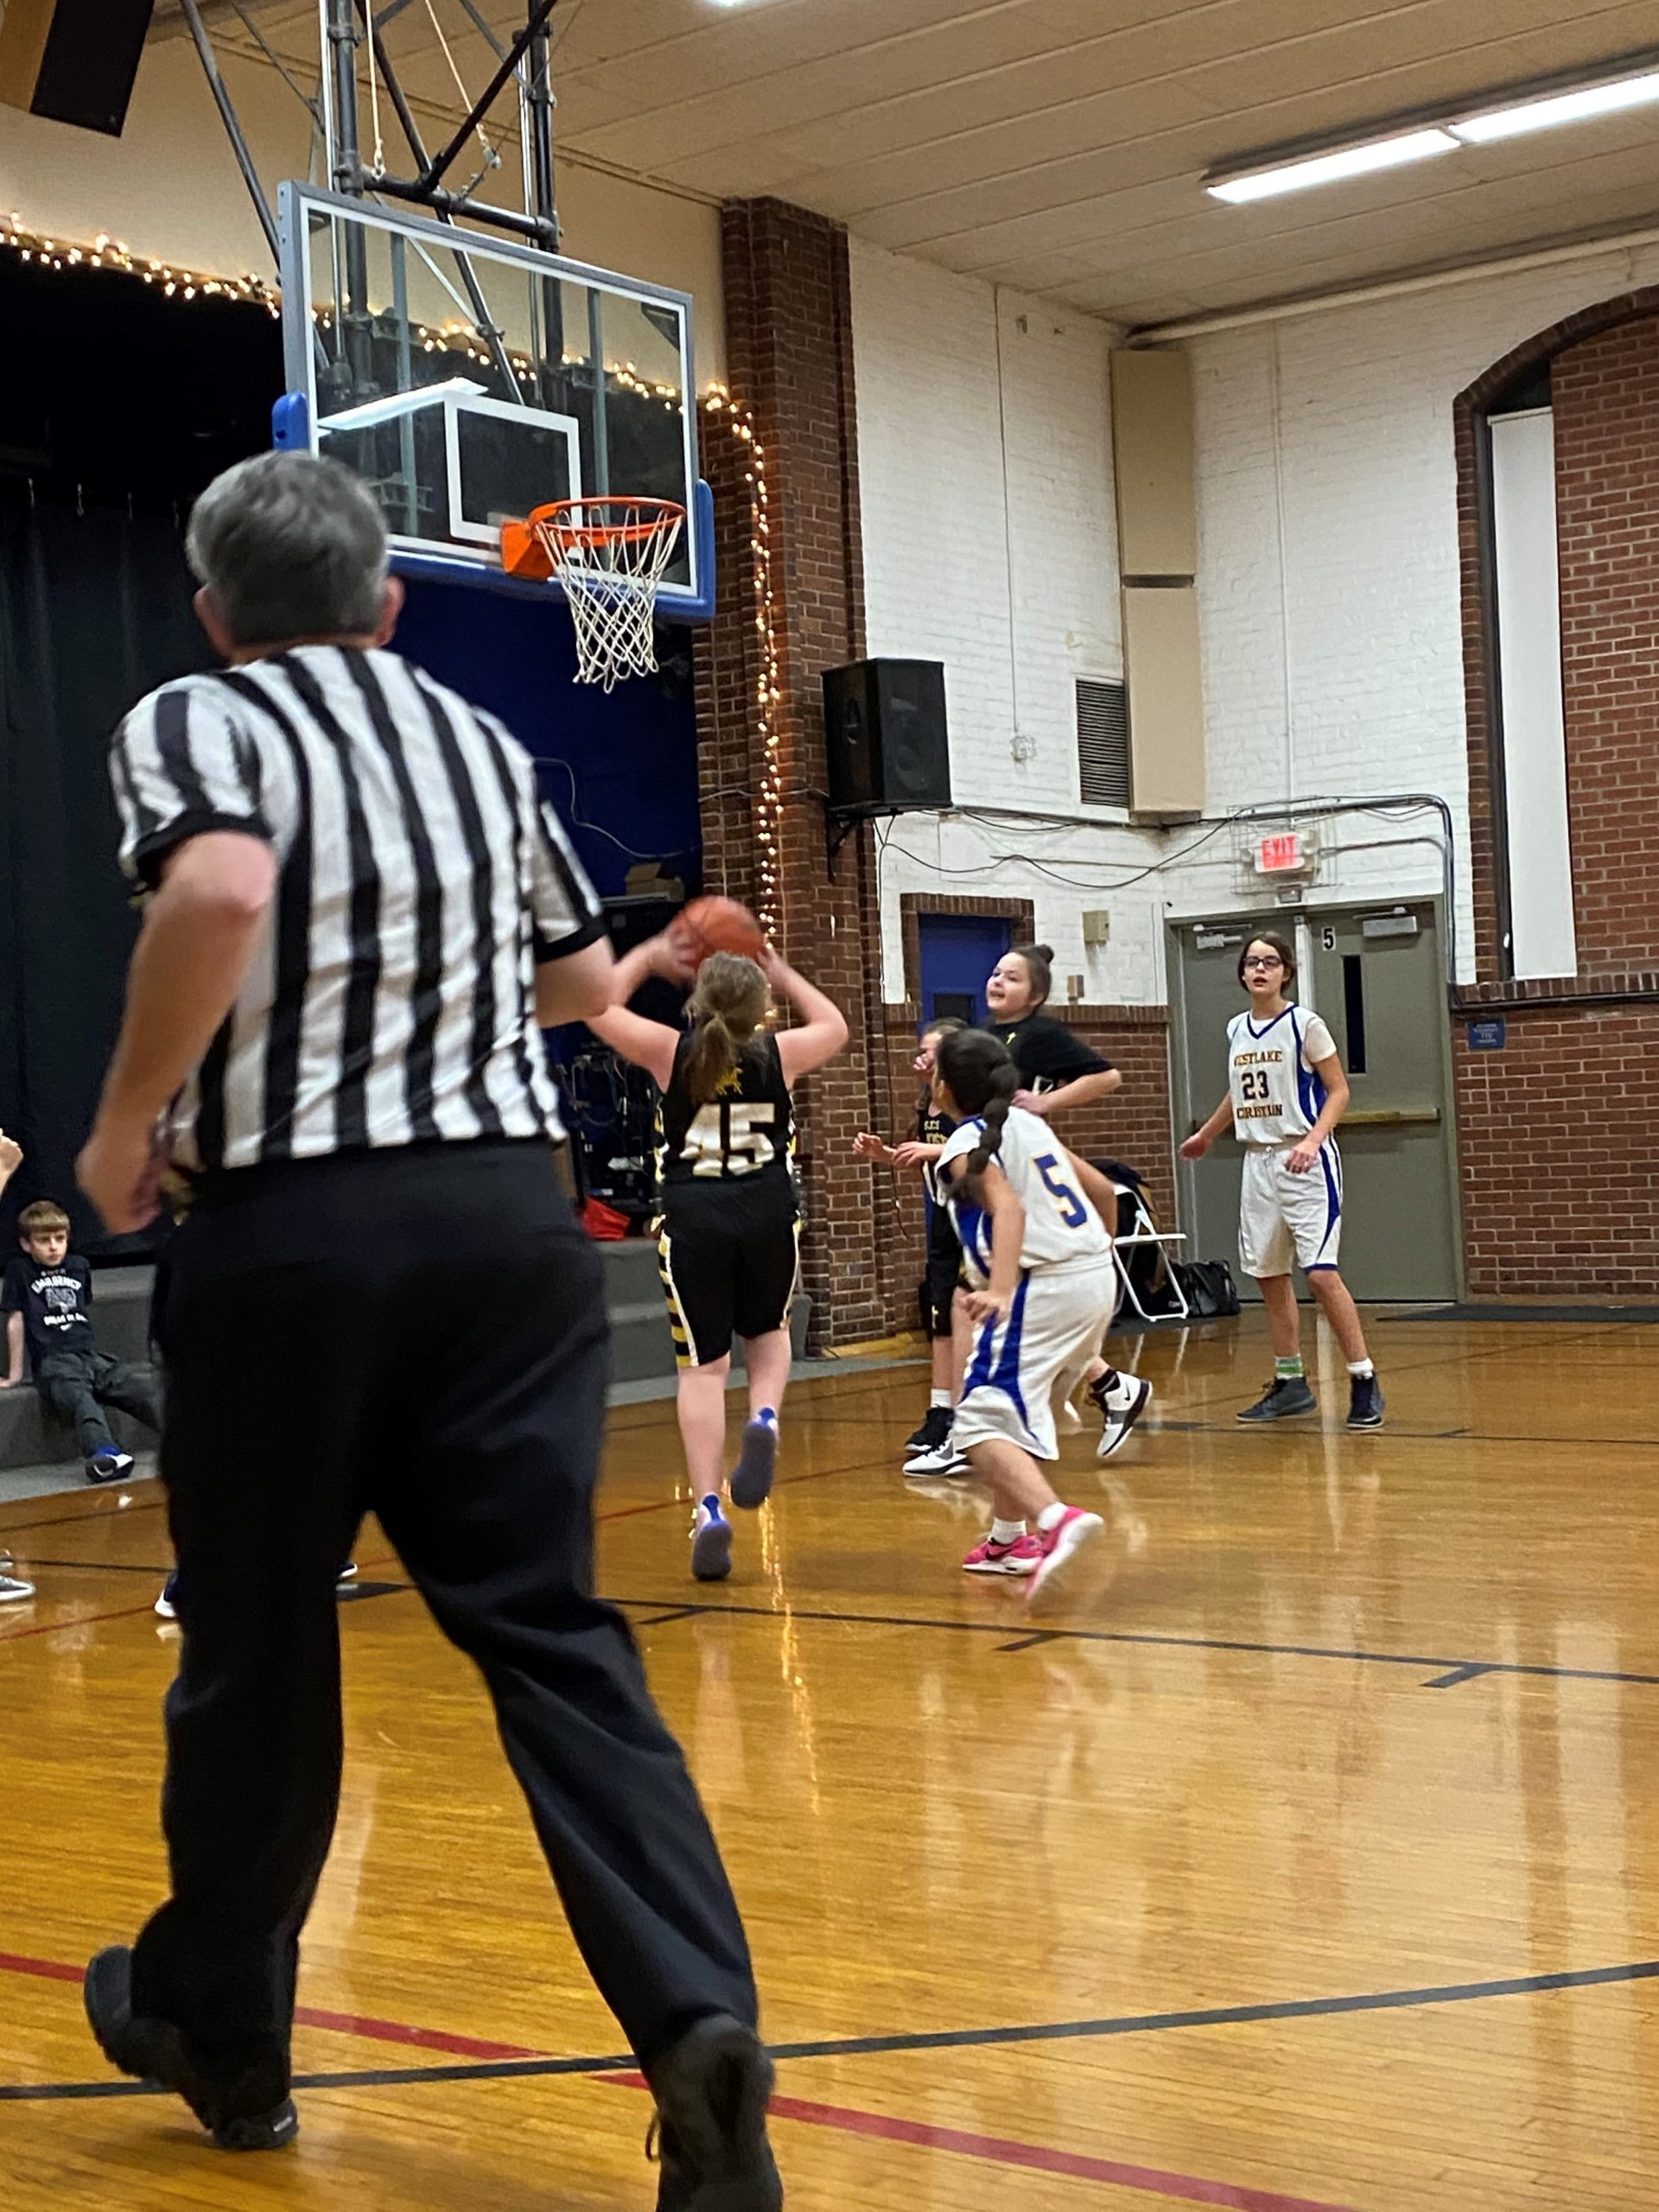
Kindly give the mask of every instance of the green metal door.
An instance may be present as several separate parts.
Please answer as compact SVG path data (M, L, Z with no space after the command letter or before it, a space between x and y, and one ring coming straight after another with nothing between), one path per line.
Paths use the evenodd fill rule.
M1338 1135L1345 1169L1341 1268L1357 1298L1408 1301L1451 1300L1459 1295L1459 1259L1452 1116L1443 959L1436 909L1422 904L1310 916L1313 946L1311 999L1331 1028L1351 1085L1352 1104Z
M1427 902L1402 907L1259 915L1249 919L1180 924L1171 928L1172 1029L1177 1143L1208 1116L1226 1089L1226 1026L1247 1002L1236 980L1236 959L1249 935L1271 927L1297 944L1300 973L1295 995L1327 1020L1351 1084L1353 1103L1338 1137L1344 1169L1342 1272L1356 1296L1370 1301L1446 1301L1459 1295L1459 1260L1445 988L1437 910ZM1224 1137L1203 1161L1180 1168L1186 1255L1227 1258L1236 1271L1241 1149ZM1241 1276L1241 1294L1254 1296L1253 1284Z

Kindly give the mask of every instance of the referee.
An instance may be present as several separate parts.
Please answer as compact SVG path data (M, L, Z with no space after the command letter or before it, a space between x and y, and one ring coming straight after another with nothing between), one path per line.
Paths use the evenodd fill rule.
M346 470L302 454L269 454L222 474L196 505L188 537L201 622L228 668L167 684L131 711L112 746L124 863L147 899L121 1032L79 1176L111 1230L133 1230L155 1215L164 1169L189 1181L193 1202L172 1246L160 1338L168 1376L162 1468L181 1578L181 1664L167 1700L168 1767L162 1804L173 1892L136 1941L91 1961L86 1998L95 2035L114 2066L177 2091L225 2148L276 2148L296 2133L289 2056L300 1936L330 1845L342 1766L335 1576L365 1511L375 1512L443 1631L478 1664L579 1948L652 2083L661 2121L661 2212L774 2212L783 2196L764 2131L771 2067L758 2040L751 1961L734 1903L683 1759L655 1710L623 1619L594 1597L592 1514L609 1358L600 1264L556 1183L549 1145L562 1135L538 1028L594 1014L611 1003L611 957L596 902L521 749L499 725L385 650L402 604L378 509Z

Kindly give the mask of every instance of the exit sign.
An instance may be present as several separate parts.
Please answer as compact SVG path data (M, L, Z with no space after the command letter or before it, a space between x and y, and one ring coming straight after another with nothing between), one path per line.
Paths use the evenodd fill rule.
M1262 836L1257 842L1255 859L1256 872L1265 876L1305 873L1310 862L1303 835L1296 830Z

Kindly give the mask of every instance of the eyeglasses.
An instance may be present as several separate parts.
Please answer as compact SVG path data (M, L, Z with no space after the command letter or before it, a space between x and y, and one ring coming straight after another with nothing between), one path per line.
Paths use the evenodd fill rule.
M1281 967L1285 963L1279 956L1249 956L1241 963L1245 969L1268 969Z

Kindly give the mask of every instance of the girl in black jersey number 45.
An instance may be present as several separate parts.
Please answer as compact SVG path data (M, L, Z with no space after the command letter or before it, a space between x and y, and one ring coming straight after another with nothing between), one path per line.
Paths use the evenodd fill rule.
M720 1502L725 1461L726 1394L734 1334L744 1341L750 1412L729 1493L739 1507L758 1509L772 1489L780 1411L792 1355L787 1319L797 1276L798 1206L792 1168L792 1083L830 1059L847 1042L847 1023L835 1005L768 949L760 962L724 951L711 954L696 971L687 1033L618 1007L589 1025L615 1051L651 1074L659 1088L660 1264L679 1366L677 1412L686 1462L698 1498L692 1535L692 1570L699 1580L722 1580L730 1571L732 1530ZM635 950L618 963L620 1001L653 973L683 981L683 953L671 932ZM771 987L799 1016L797 1026L775 1034L764 1028Z

